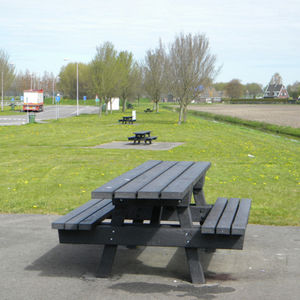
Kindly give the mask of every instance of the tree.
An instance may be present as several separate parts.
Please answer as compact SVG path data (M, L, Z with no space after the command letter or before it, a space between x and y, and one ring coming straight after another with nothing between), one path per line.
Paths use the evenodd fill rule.
M182 33L176 37L174 42L170 46L168 61L168 82L170 91L178 100L180 105L179 118L178 124L186 121L187 106L194 98L198 92L198 87L201 85L205 86L207 82L209 84L218 72L215 67L216 60L216 56L210 53L209 42L205 35L197 34L193 36L191 34L185 35Z
M67 97L74 100L77 96L77 63L70 63L67 65L62 67L59 76L59 82L58 86L61 92ZM91 81L90 66L86 64L82 63L78 63L78 84L79 98L82 98L84 96L92 97L92 88ZM51 90L54 78L50 75L48 79L45 80L45 85L48 81L48 85L51 85Z
M99 95L101 99L101 104L103 99L106 104L106 115L108 112L108 103L112 104L111 100L117 93L118 80L117 57L117 52L114 48L113 44L109 42L105 42L105 43L98 47L97 46L97 51L95 56L91 63L91 69L93 86L93 90L95 94ZM110 106L112 110L112 105L110 105Z
M287 87L288 93L293 99L298 99L299 96L300 98L300 82L296 81L293 85L290 85Z
M263 92L262 87L263 86L257 83L247 83L245 88L248 92L248 94L254 98Z
M232 98L239 98L243 95L244 87L240 82L241 81L237 79L233 79L227 84L225 90L228 96Z
M118 56L117 60L119 77L118 92L123 103L122 107L122 111L125 112L126 106L126 102L129 96L131 96L133 92L133 86L134 82L131 80L134 66L133 56L132 53L130 53L126 51L121 51Z
M5 50L1 49L0 50L0 75L1 85L1 89L3 93L2 97L4 97L8 90L11 86L13 82L15 75L14 73L15 69L14 65L9 62L9 56L7 52ZM2 87L2 79L3 81L3 90Z
M157 113L159 110L159 102L166 85L165 84L165 76L166 52L160 40L159 47L154 50L148 50L146 53L144 69L144 86L145 90L151 98L155 105L155 109Z

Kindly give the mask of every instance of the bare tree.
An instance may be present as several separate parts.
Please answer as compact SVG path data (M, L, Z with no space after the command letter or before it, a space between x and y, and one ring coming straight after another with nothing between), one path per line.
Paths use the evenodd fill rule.
M185 35L182 33L175 37L175 41L170 45L170 49L168 61L168 82L169 88L173 95L178 99L180 106L179 119L178 124L186 121L187 106L193 99L196 95L199 86L211 82L218 71L215 67L216 60L216 56L210 53L209 42L205 35L197 34L193 36L191 34Z
M8 90L11 86L13 82L15 75L14 73L15 69L14 65L9 62L9 56L7 52L5 50L1 49L0 50L0 78L1 90L1 94L2 92L4 93L0 96L4 97Z
M146 53L144 69L144 84L145 90L151 98L155 104L155 108L157 113L159 110L159 102L163 93L165 89L165 73L166 53L164 47L160 40L159 47L154 50L148 50Z
M134 64L133 57L132 53L126 52L128 51L121 51L119 54L117 60L119 77L118 84L118 93L123 103L122 107L122 111L125 112L126 106L126 104L128 97L132 95L133 89L133 83L131 79Z

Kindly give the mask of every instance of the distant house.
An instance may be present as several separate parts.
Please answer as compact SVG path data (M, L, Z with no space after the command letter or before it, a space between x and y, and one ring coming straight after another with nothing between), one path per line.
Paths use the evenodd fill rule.
M283 84L269 84L266 89L264 93L264 98L287 98L289 97L288 92L286 88Z

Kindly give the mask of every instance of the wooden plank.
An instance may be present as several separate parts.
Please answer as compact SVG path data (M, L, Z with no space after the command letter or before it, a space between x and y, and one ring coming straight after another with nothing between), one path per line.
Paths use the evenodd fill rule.
M231 234L234 235L244 235L248 221L248 219L250 211L251 203L251 199L241 199L240 202L238 210L234 221L232 225L232 229Z
M112 201L110 198L110 202L104 207L101 210L97 211L79 223L78 228L80 230L90 230L100 222L110 216L115 207L112 203Z
M143 199L159 198L161 191L180 175L188 168L194 163L191 161L182 161L177 163L165 172L148 184L141 189L138 193L138 198Z
M239 198L232 198L228 200L226 207L219 221L216 229L216 233L219 234L229 235L231 232L231 226L237 211L239 204Z
M121 187L117 190L116 190L114 194L114 198L117 199L123 198L132 199L136 198L137 194L137 192L141 189L146 185L166 171L171 167L177 163L174 161L163 161L163 162L147 171L142 174Z
M63 216L62 216L53 222L52 223L52 228L55 229L65 229L65 224L66 222L87 209L93 206L97 203L103 200L104 199L93 199L91 200L79 207L73 210L69 213Z
M206 172L210 166L210 162L196 162L189 168L170 184L161 192L161 198L164 199L183 199L183 198L193 187L201 178L203 175L204 177Z
M227 199L225 198L218 198L215 204L209 213L204 222L201 228L202 235L203 234L214 234L216 229L216 227L226 205L227 201Z
M110 199L106 199L96 203L96 204L90 207L79 214L78 214L72 218L65 222L65 230L74 230L78 229L78 227L79 223L89 217L95 213L95 212L100 211L108 205L111 204L112 200Z
M130 181L144 173L152 168L157 165L161 163L161 161L155 160L150 160L123 174L119 176L98 188L92 192L92 199L96 199L103 198L108 199L108 198L112 199L113 195L114 192L121 187L126 184Z

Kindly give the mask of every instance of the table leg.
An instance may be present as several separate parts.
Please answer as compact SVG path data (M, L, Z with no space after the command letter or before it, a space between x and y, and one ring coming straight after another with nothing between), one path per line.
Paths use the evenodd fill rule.
M105 245L103 251L100 263L98 269L96 273L96 277L102 278L107 277L109 277L111 274L113 264L117 249L117 245ZM124 208L115 208L112 218L111 224L114 225L122 225L124 221L124 217L126 214L126 212Z
M154 207L153 207L150 223L153 224L159 225L160 223L162 211L162 207L160 206L156 206Z
M207 205L204 194L203 188L205 180L205 174L194 187L193 192L193 194L196 205Z
M190 237L186 236L186 241L187 247L185 247L186 256L191 278L192 283L205 283L205 279L203 270L199 258L198 250L199 249L195 248L188 247L189 242L190 244L189 238ZM185 228L189 228L193 227L191 212L189 207L177 207L177 212L180 224L183 229Z
M117 245L105 245L104 248L102 255L102 257L96 273L96 277L101 278L105 278L110 276L111 274L113 264L117 249Z

